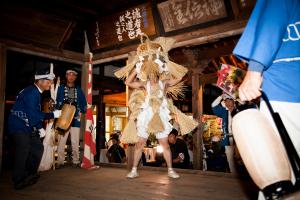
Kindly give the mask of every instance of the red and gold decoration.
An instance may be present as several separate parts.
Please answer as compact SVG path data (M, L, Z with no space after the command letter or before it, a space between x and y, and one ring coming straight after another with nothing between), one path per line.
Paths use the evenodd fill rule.
M235 99L237 99L238 95L238 88L242 82L244 77L246 73L245 71L237 67L231 65L225 64L221 64L221 67L219 71L218 70L218 75L217 86L223 90L226 93Z
M214 115L204 115L202 116L203 128L203 139L205 143L210 143L213 137L218 138L219 138L219 140L223 137L222 128L222 118L220 118Z

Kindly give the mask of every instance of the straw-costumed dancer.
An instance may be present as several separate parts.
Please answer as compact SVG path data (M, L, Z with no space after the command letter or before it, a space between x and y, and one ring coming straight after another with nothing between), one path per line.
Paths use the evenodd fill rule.
M173 116L179 125L181 130L181 134L185 134L192 131L198 125L196 121L192 120L181 112L174 106L170 97L176 98L183 95L184 86L180 81L187 72L187 68L170 61L168 57L168 53L175 41L167 38L159 38L151 42L146 35L141 35L141 44L137 47L137 54L133 60L114 74L119 78L126 78L125 84L134 90L129 99L129 106L131 113L128 123L124 130L123 134L122 141L126 143L136 143L133 166L132 171L126 176L129 178L134 178L138 176L137 167L139 161L142 154L142 151L149 134L155 134L160 143L164 149L163 153L168 167L168 176L172 178L179 178L179 176L172 168L171 155L167 137L173 127L170 121ZM148 38L144 41L144 37ZM183 123L179 124L181 120Z

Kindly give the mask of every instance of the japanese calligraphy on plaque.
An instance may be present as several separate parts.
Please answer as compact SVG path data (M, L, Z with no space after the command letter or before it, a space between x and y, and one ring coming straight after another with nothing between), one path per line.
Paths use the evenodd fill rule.
M225 4L224 0L168 0L157 5L163 24L165 32L168 32L188 27L209 22L227 17L227 13Z
M119 13L106 17L104 17L96 21L91 25L89 33L89 37L91 44L93 50L107 47L128 42L135 39L139 38L139 34L143 32L150 36L156 34L155 26L151 8L151 5L148 3L135 7L131 8Z
M147 14L144 9L142 14L142 12L140 8L135 8L129 11L127 10L124 15L119 16L119 17L118 21L115 22L116 34L117 32L118 39L119 41L123 41L123 33L125 33L125 37L127 37L130 39L134 39L136 38L142 33L141 28L141 21L143 20L142 15L143 13L146 17Z

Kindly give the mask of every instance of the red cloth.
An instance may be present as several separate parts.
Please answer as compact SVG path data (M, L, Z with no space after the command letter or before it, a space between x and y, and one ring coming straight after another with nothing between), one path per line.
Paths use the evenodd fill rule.
M90 61L89 65L88 78L89 82L88 83L88 88L87 101L88 105L86 115L86 119L85 138L84 151L83 160L81 166L83 168L88 169L94 167L94 157L96 153L96 144L94 134L94 125L92 107L92 62Z

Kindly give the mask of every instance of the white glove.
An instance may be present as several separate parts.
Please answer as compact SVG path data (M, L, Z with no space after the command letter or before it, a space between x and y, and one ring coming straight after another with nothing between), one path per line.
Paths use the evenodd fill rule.
M222 95L219 96L219 97L215 99L213 103L212 102L211 107L217 107L215 106L219 105L223 98L222 99Z
M56 110L52 113L54 114L54 118L59 118L61 115L61 110Z
M135 69L138 75L139 73L140 75L141 70L141 66L144 64L142 62L138 62L137 64L136 62L136 68Z
M183 162L184 160L184 154L183 153L179 153L179 156L181 160L180 162Z
M40 131L39 132L40 138L42 138L46 136L46 131L42 128L38 130Z

